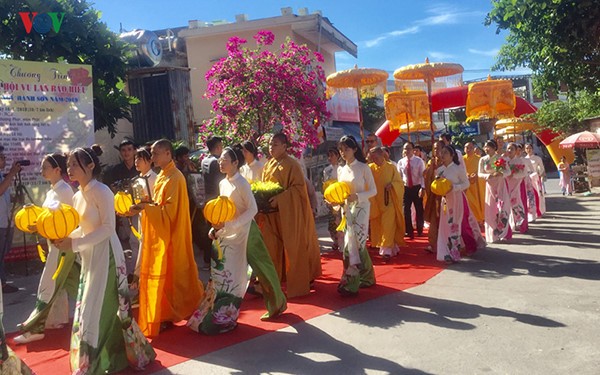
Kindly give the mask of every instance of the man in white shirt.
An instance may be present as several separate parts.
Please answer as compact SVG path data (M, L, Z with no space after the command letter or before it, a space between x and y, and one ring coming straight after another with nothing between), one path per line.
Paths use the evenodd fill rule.
M4 294L17 292L19 289L13 285L7 284L7 281L4 266L4 258L11 248L14 230L11 215L11 198L10 200L11 189L10 189L13 179L22 168L16 161L12 166L7 175L3 177L0 173L0 276L2 287L2 291ZM4 147L0 145L0 172L6 167L6 157L4 154Z
M405 184L404 199L404 213L406 225L406 231L405 236L414 239L414 228L411 216L411 206L414 205L416 214L416 228L419 236L423 236L424 216L423 202L424 186L424 177L423 177L425 166L423 160L413 155L414 145L411 141L404 143L403 152L404 157L397 164L398 170L402 175Z

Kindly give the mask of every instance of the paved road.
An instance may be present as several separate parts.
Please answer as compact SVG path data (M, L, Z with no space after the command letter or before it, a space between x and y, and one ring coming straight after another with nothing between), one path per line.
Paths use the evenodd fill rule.
M527 235L518 235L508 243L494 245L472 258L450 267L423 285L338 311L247 341L164 370L162 374L456 374L600 374L600 238L597 234L600 229L600 200L597 193L591 196L563 197L558 193L556 180L549 180L548 214L533 225ZM5 326L10 330L19 319L13 315L29 309L33 302L22 298L25 292L20 292L21 298L15 295L5 296ZM30 277L17 280L25 285L36 284ZM326 230L320 227L320 235L326 238Z
M532 226L529 235L519 235L509 243L491 246L473 258L452 266L423 285L332 313L198 358L165 370L162 374L466 374L600 374L600 239L597 235L600 228L600 201L597 194L589 197L563 197L558 193L556 179L548 183L550 195L548 201L551 212Z

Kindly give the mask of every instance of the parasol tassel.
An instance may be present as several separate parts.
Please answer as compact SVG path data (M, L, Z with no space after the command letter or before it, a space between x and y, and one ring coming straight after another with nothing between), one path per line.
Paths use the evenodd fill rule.
M141 234L137 231L133 225L130 225L130 228L135 237L139 240L141 239Z
M223 252L220 244L220 240L218 238L215 242L215 246L217 250L217 258L220 262L223 258Z
M340 223L336 229L336 231L343 232L346 230L347 222L346 217L344 214Z
M61 272L64 265L66 252L62 252L60 256L60 260L57 268L55 272L52 277L52 280L56 280L58 276Z
M44 250L38 240L36 245L40 259L44 264L46 261L46 255Z

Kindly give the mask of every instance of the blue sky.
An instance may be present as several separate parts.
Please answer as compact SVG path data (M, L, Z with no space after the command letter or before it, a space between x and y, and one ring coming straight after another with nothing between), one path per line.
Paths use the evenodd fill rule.
M307 7L310 13L318 9L343 33L358 45L358 60L346 53L337 53L337 69L342 70L354 66L384 69L391 72L404 65L420 63L427 57L433 62L441 61L459 63L465 68L464 80L485 77L505 39L506 33L497 34L494 26L487 27L483 25L486 13L491 9L491 0L434 1L416 0L368 1L364 0L279 1L243 0L198 1L188 0L129 0L125 1L105 0L95 0L94 7L103 12L102 19L114 31L118 32L121 24L125 30L140 29L158 29L187 26L189 20L196 19L204 21L225 20L233 22L236 14L247 14L250 20L278 16L282 7L291 7L296 15L301 7Z

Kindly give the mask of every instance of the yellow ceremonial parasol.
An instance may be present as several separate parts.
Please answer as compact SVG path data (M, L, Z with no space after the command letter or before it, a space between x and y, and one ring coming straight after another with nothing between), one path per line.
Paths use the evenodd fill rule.
M466 111L467 121L477 120L481 118L494 118L498 119L514 117L514 110L516 106L516 100L511 80L493 80L489 75L486 81L477 82L469 84L466 105Z
M430 130L429 121L428 119L426 122L409 122L411 123L401 125L398 129L399 133L403 134L405 133L409 135L410 135L410 132L428 131Z
M513 117L509 118L504 118L496 121L495 126L498 129L515 126L520 127L527 128L524 130L530 130L538 126L536 121L528 119L517 117Z
M361 97L361 88L378 84L387 80L389 75L386 71L378 69L368 68L359 68L355 66L354 68L337 72L332 74L327 77L326 82L328 86L336 88L356 88L358 100L360 125L360 133L362 146L364 149L364 135Z
M449 76L462 73L464 69L460 64L452 63L445 63L441 62L435 63L430 63L428 57L424 63L405 66L398 69L393 74L395 79L402 80L423 80L427 85L427 91L429 106L431 109L431 104L432 84L436 78ZM432 145L434 141L433 117L430 110L429 117Z
M389 126L390 130L398 130L402 133L407 133L410 135L411 128L414 131L422 130L423 124L428 131L430 116L430 108L427 94L422 90L402 90L384 94L384 104L386 117L389 121Z
M496 135L504 135L512 133L515 137L518 132L519 133L530 130L535 130L538 126L536 121L517 117L510 117L512 118L507 118L496 121L494 130Z

